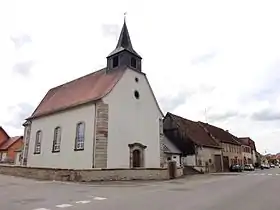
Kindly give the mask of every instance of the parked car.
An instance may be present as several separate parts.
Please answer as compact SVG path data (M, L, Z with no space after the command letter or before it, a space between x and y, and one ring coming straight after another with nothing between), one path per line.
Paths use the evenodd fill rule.
M270 168L275 168L275 165L274 164L270 164Z
M235 164L234 164L230 166L230 171L233 172L242 172L243 169L241 165Z
M251 164L245 164L244 166L244 170L247 171L254 171L255 169L253 165Z

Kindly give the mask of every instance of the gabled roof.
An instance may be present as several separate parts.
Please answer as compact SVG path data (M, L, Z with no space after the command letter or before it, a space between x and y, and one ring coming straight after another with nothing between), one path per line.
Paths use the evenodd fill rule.
M181 131L181 132L186 133L189 138L197 145L220 148L219 144L208 134L202 126L197 122L192 121L168 112L167 115L169 115L176 123Z
M10 137L7 132L6 132L2 126L0 126L0 133L1 131L5 134L3 135L6 135L7 139L10 138ZM0 140L1 142L1 138Z
M251 147L251 149L256 151L256 149L255 142L249 137L241 137L239 138L238 138L242 144L246 145L247 146Z
M182 152L169 140L166 136L165 134L163 140L164 151L165 153L176 154L182 154Z
M0 151L4 151L9 149L13 144L20 140L22 140L23 136L15 136L17 137L13 137L9 138L6 142L1 145L0 150Z
M212 125L207 123L199 122L199 123L207 129L215 139L221 142L226 143L237 145L242 145L238 142L238 138L227 131L223 130L223 129Z
M116 70L108 72L107 73L106 68L100 70L87 75L54 88L50 89L45 96L33 113L27 120L47 115L70 108L87 103L99 100L108 94L113 88L124 74L125 70L121 69Z

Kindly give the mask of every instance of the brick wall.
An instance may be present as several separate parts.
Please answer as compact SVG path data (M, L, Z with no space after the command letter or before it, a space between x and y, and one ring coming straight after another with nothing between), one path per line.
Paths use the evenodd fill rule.
M0 173L7 175L18 176L43 180L71 181L82 181L86 182L93 181L130 180L164 180L169 179L169 171L165 168L154 168L126 169L100 169L78 170L57 169L53 168L40 168L20 166L6 165L0 165ZM176 177L179 177L183 175L183 168L177 168Z

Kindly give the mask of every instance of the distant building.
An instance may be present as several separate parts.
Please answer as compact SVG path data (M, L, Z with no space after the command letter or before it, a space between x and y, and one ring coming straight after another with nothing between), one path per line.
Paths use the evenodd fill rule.
M23 145L23 136L20 136L10 137L5 130L1 127L0 128L0 162L7 163L14 163L19 160L20 156L16 155L18 154L17 152Z
M245 151L242 153L246 153L248 152L247 150L250 150L250 154L249 152L250 158L249 163L251 163L255 165L258 161L257 156L257 152L256 148L255 143L250 137L240 137L239 140L242 144L243 146L243 148L247 148L246 152ZM245 162L245 159L244 160Z
M116 47L107 57L107 67L72 81L50 89L33 113L24 124L25 128L24 141L25 139L23 165L34 167L44 167L78 169L103 168L126 168L141 167L156 168L164 166L163 136L162 121L163 116L145 73L142 72L142 57L134 50L125 21Z

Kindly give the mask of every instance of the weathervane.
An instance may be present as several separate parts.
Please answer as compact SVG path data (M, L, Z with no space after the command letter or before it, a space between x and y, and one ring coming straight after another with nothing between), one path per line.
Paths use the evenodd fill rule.
M125 12L124 15L124 21L126 21L127 12Z

